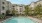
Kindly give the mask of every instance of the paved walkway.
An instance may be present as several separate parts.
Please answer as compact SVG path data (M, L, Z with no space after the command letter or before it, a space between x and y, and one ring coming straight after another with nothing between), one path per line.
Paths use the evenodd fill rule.
M6 18L2 19L0 19L0 23L5 20L12 17L13 16L6 16Z
M38 18L28 17L29 18L35 21L37 22L35 23L42 23L42 20L36 19Z

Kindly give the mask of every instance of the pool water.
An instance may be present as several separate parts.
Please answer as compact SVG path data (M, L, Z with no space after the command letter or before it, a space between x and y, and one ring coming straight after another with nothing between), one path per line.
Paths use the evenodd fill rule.
M13 17L9 19L8 19L2 22L5 23L34 23L36 22L30 19L31 18L23 17Z

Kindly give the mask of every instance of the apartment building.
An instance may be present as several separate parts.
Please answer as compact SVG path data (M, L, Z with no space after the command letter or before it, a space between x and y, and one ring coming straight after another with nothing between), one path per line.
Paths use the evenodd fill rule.
M11 2L4 0L0 0L0 14L6 14L6 11L9 10L10 10L11 13L11 11L12 6L10 5L12 5Z
M20 4L22 5L18 5L17 8L20 8L18 10L19 14L24 14L25 7L23 6L25 5Z
M36 3L32 2L29 7L32 9L30 10L33 10L35 6L35 4Z
M6 0L0 0L0 14L4 14L2 15L6 14L7 6Z
M8 1L6 1L7 5L7 10L11 11L9 12L12 13L12 3Z
M34 8L38 5L42 5L42 1L38 1L36 2L32 2L29 7L32 9L30 10L34 10Z
M24 5L20 4L21 5L12 4L11 2L4 0L0 0L0 14L6 14L6 11L9 10L10 10L10 12L11 14L13 9L15 9L17 12L17 14L24 14L23 10L24 12Z
M38 1L36 2L32 2L29 7L33 10L35 7L35 6L40 5L42 5L42 1Z
M26 9L24 9L24 5L21 5L13 4L12 8L13 6L13 10L14 9L18 12L15 14L24 14L24 12L22 12Z
M37 1L37 4L35 5L40 5L38 4L42 5L42 1Z

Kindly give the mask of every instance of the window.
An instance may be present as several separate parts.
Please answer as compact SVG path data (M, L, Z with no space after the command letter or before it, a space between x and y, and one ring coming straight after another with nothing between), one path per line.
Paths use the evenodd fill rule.
M22 12L22 8L20 8L20 12Z
M11 6L14 7L16 6Z
M5 4L3 1L2 4Z
M4 13L1 14L4 15Z
M6 7L2 7L3 11L5 8Z

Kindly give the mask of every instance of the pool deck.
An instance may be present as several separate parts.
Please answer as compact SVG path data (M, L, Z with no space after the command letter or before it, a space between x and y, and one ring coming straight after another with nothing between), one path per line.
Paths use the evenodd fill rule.
M42 20L35 18L27 16L26 17L31 19L32 20L37 22L35 23L42 23ZM19 17L20 17L20 16L19 15ZM1 23L1 20L0 22Z
M30 18L32 20L36 21L36 23L42 23L42 20L35 18L31 17L27 17Z
M1 22L7 19L13 17L11 16L7 16L3 19L0 19L0 23Z

